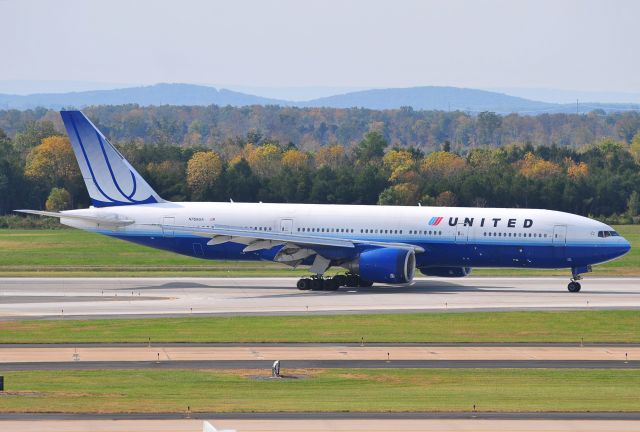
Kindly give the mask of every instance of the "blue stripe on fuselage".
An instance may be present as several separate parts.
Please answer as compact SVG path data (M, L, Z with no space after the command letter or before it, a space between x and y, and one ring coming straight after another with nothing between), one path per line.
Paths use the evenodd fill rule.
M610 260L625 253L619 245L606 245L589 242L573 242L564 247L553 246L547 242L539 244L512 244L482 241L472 244L454 244L451 240L437 239L417 242L409 238L394 238L393 241L404 242L423 247L426 252L416 254L417 266L509 267L514 268L566 268L590 265ZM100 233L138 244L203 259L222 260L264 260L271 261L281 246L265 250L243 253L245 245L231 242L213 246L206 245L209 239L197 236L177 234L173 237L163 237L161 233L156 232L128 234L100 231ZM324 247L321 254L333 259L352 258L369 246L363 245L349 251L339 248ZM375 241L389 241L389 239L378 239Z

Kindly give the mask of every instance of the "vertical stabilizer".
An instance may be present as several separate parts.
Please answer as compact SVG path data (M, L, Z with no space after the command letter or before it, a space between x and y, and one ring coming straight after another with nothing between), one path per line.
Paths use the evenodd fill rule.
M120 153L81 111L61 111L61 115L92 202L95 207L158 203L163 201L158 195Z

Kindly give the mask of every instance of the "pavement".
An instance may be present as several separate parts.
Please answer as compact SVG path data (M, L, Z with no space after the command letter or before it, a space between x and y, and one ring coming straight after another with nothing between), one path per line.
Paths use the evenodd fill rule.
M295 278L0 278L0 319L112 318L226 315L263 315L416 312L535 310L640 309L640 278L594 278L582 282L582 293L570 293L565 289L569 278L472 278L454 279L422 278L407 286L375 285L369 288L343 288L336 292L302 292L295 288ZM144 368L258 368L267 370L275 359L281 360L285 375L287 368L365 367L386 368L419 367L540 368L640 368L640 345L489 344L374 344L362 346L355 344L268 344L252 345L220 344L170 344L156 345L117 344L49 345L0 345L0 370ZM640 413L465 413L262 413L194 414L186 420L185 413L100 415L0 414L0 431L109 432L134 431L201 431L203 418L209 420L218 428L242 431L473 431L640 431Z
M0 278L0 319L62 318L66 317L87 318L153 317L205 315L269 315L402 312L437 311L565 310L588 309L640 309L640 278L587 278L583 281L581 293L569 293L566 288L568 278L516 278L472 278L459 279L421 278L406 286L375 285L369 288L343 288L334 292L299 291L295 287L296 278Z
M530 346L522 344L511 346L482 346L378 345L372 346L317 344L296 346L292 344L263 346L241 344L233 345L185 346L170 345L147 346L127 345L114 346L94 344L87 346L72 347L68 344L45 346L39 345L24 347L13 345L0 345L0 371L45 370L132 369L171 369L178 368L201 369L258 369L269 370L274 360L281 360L283 368L294 369L321 368L557 368L598 368L635 369L640 368L640 345L620 346L597 345L591 346Z
M523 432L637 432L639 425L638 421L618 420L550 420L534 419L530 420L494 419L409 419L397 418L358 419L307 418L303 419L214 419L210 423L219 430L235 430L239 432L286 432L293 431L332 432L391 431L406 432L429 431L433 432L456 431L470 431L487 432L500 431ZM40 432L44 430L51 432L202 432L202 420L184 419L180 420L44 420L0 421L0 429L4 432Z
M281 363L281 368L292 369L316 369L345 368L394 369L409 368L413 369L464 368L499 369L503 368L538 369L640 369L640 361L601 361L564 360L449 360L289 360ZM0 371L57 370L120 370L145 369L244 369L270 370L273 362L269 360L216 360L204 361L192 360L190 361L128 361L64 362L36 362L0 363Z
M292 345L276 345L266 346L242 344L228 346L195 346L191 347L155 345L147 347L136 346L102 347L98 345L73 347L65 344L61 347L22 347L16 346L6 347L0 344L0 363L40 362L44 360L48 362L74 362L181 361L215 361L232 360L236 361L275 360L324 360L339 361L364 360L377 361L381 360L460 361L477 360L500 361L568 361L611 361L640 360L640 346L573 346L547 347L520 345L510 346L470 346L388 345L364 346L321 344L296 346Z

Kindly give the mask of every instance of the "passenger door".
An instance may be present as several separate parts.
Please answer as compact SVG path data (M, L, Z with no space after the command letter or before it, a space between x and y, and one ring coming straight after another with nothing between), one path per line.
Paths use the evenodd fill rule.
M292 228L293 220L291 219L281 219L280 222L280 232L285 233L292 233Z
M555 225L554 228L552 240L553 248L553 254L554 258L560 259L565 258L566 248L566 241L567 227L564 225Z
M554 228L552 242L555 247L562 247L566 246L566 237L567 227L563 225L555 225Z

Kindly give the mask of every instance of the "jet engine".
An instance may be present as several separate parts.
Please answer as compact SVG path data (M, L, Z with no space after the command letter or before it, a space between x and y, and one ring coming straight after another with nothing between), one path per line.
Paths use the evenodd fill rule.
M471 274L473 268L467 267L421 267L420 270L421 273L427 276L446 277L465 277Z
M391 283L398 284L411 282L415 273L416 263L414 251L409 249L393 248L380 248L363 251L357 259L341 265L359 276L363 280L381 283Z

